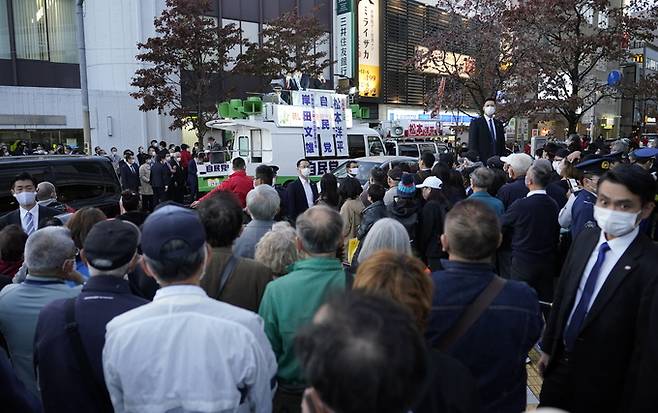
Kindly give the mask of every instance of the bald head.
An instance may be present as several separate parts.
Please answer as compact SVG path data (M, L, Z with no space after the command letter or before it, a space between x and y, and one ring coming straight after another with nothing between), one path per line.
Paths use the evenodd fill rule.
M441 238L444 248L448 251L450 258L457 257L464 261L479 262L491 259L499 246L501 239L500 223L494 211L487 205L479 201L471 200L466 200L458 203L449 211L445 218L444 233Z
M297 218L296 227L297 235L304 251L311 255L317 254L318 255L335 254L342 239L343 220L338 212L332 209L322 206L316 206L309 209Z
M37 200L44 201L50 199L56 199L57 197L55 186L49 182L45 181L38 184L37 189Z

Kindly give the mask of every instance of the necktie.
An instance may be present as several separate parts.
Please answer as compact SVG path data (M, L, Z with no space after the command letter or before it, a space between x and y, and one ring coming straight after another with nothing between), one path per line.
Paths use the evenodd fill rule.
M492 139L492 143L494 146L494 151L495 153L496 139L496 135L495 130L492 119L489 119L489 126Z
M605 255L610 249L609 245L604 242L599 248L597 259L589 274L582 293L571 320L564 333L564 337L565 347L567 351L572 351L577 338L588 311L596 283L599 277L601 268L605 259Z
M28 211L26 214L25 219L26 223L25 228L26 226L26 232L28 236L32 234L35 230L33 218L32 214Z

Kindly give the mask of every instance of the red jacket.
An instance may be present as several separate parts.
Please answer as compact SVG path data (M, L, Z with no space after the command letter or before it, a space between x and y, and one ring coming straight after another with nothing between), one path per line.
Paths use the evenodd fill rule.
M199 203L213 196L219 191L226 191L234 193L237 197L243 209L246 207L246 199L247 193L253 189L253 178L246 175L246 171L242 170L241 171L237 171L230 175L229 178L224 181L217 187L200 199L199 198Z
M180 160L181 166L185 169L187 169L189 163L192 158L192 156L190 152L186 150L181 150L180 155L181 153L181 162Z

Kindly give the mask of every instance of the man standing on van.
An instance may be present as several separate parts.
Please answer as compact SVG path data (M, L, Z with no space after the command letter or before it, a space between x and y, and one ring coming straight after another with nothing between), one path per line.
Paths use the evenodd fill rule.
M297 163L298 179L290 183L286 189L286 204L289 222L294 224L298 216L314 205L318 197L318 193L316 185L310 181L310 162L306 159L299 159Z
M484 103L483 111L484 115L472 121L469 128L469 138L468 149L476 152L479 156L479 161L486 162L491 156L498 155L502 155L505 148L505 133L502 123L493 117L496 111L496 102L494 98L489 98Z
M39 223L46 219L62 214L60 211L43 206L37 204L36 195L37 181L29 174L24 172L12 179L10 189L19 206L17 210L11 212L0 217L0 230L8 225L14 224L20 226L27 235L29 236L39 228Z

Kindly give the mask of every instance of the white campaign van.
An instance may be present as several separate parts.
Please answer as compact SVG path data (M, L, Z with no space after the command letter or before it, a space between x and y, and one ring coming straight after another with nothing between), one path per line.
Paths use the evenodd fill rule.
M234 100L217 105L222 119L207 122L207 127L228 132L227 152L209 152L207 161L197 172L200 192L207 192L216 186L232 173L231 160L239 156L246 161L248 175L253 175L257 167L261 164L278 166L277 183L285 184L297 178L296 162L302 158L309 159L312 179L317 180L324 174L332 170L345 160L359 157L383 155L385 151L380 135L366 124L359 124L353 121L353 112L359 108L347 106L347 96L324 91L291 91L292 105L264 103L258 98L250 98L246 101Z

